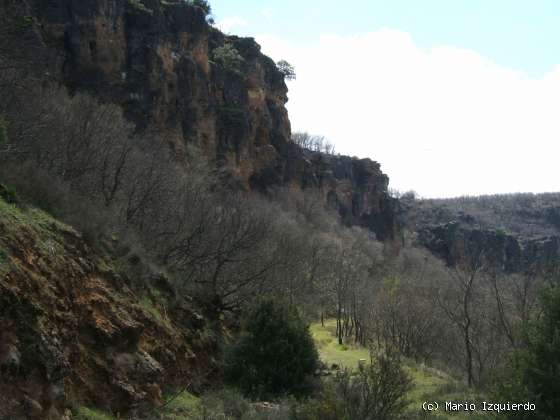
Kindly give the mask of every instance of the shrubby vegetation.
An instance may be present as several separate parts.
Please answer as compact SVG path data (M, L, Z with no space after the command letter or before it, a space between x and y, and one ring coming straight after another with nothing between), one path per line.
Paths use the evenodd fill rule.
M276 63L279 70L282 74L286 80L294 80L296 79L296 75L294 67L289 63L285 60L281 60Z
M136 133L117 106L101 103L83 92L71 95L61 86L38 83L15 67L32 68L28 56L9 61L4 54L11 39L0 36L0 158L0 181L11 187L2 188L2 198L10 202L14 187L24 197L80 229L92 243L104 238L120 238L124 259L134 254L149 267L168 271L177 295L196 296L213 314L216 322L234 319L241 313L247 314L227 359L226 376L231 385L241 389L249 397L227 395L206 400L204 409L239 418L256 415L248 398L263 397L280 400L285 394L310 395L309 401L284 400L277 415L295 418L394 418L402 414L409 383L400 366L401 357L444 369L472 388L487 389L502 369L512 372L496 391L502 398L532 398L538 401L544 416L557 412L558 320L558 292L551 288L539 301L538 292L543 285L557 283L556 274L529 271L511 276L489 266L482 255L458 267L447 267L424 251L406 246L395 256L366 229L344 227L326 207L322 191L279 191L265 198L226 188L198 151L190 147L185 155L176 153L159 133ZM403 195L403 202L416 201L428 214L436 206L445 208L433 217L445 218L446 209L468 211L492 225L498 213L503 220L505 229L522 230L521 222L528 212L540 221L543 208L548 220L556 221L557 193L535 197L517 196L451 200L420 200ZM372 350L373 361L356 372L344 371L310 389L308 380L315 368L316 354L303 319L336 320L336 341L342 346L358 345ZM213 51L214 62L233 72L240 71L244 61L233 45L227 44ZM294 132L293 142L302 148L321 153L334 154L334 148L325 138ZM274 299L251 308L256 297L268 295ZM223 110L235 123L236 112Z
M312 389L311 382L318 365L318 355L307 325L303 321L295 307L277 302L271 299L265 299L249 309L242 322L242 329L239 337L226 355L225 373L227 381L243 390L246 395L261 398L289 394L301 396L310 393Z
M317 419L332 420L352 420L356 419L371 420L381 419L386 420L406 418L407 406L406 394L411 388L411 380L403 370L398 359L385 356L381 356L371 361L368 365L362 365L356 370L343 369L325 381L323 392L318 397L299 404L292 405L292 418L298 420L313 420Z
M13 187L10 187L3 184L0 184L0 198L4 200L6 203L11 204L16 204L20 203L20 200L16 191Z
M294 132L291 137L292 142L303 148L314 152L318 152L327 154L331 154L331 155L335 153L335 146L330 142L323 136L312 135L306 132Z
M543 288L540 297L542 312L537 314L528 321L523 330L522 340L510 356L506 368L498 373L495 383L495 391L497 398L501 398L505 402L513 400L533 402L537 408L534 418L541 419L554 419L560 411L560 386L558 379L560 364L560 288L557 284ZM512 413L507 416L513 419L525 417L517 413Z
M220 65L226 70L232 73L241 74L241 71L244 60L243 58L233 44L227 43L222 46L218 47L212 51L211 56L213 61Z
M238 315L257 297L267 294L284 303L249 310L238 340L229 354L227 374L229 382L251 397L291 394L301 395L311 391L306 380L315 367L310 337L292 307L303 309L306 319L336 319L336 340L342 345L358 345L372 349L375 355L394 354L445 369L471 386L487 388L510 354L518 355L519 348L534 351L543 347L524 339L521 331L532 322L540 306L537 298L539 285L544 283L543 273L508 275L488 268L483 258L460 267L450 268L423 251L405 246L398 256L388 253L369 230L343 227L326 207L321 193L280 191L267 199L225 189L196 149L189 149L184 159L174 155L163 138L149 132L137 137L117 106L102 104L86 94L70 96L61 87L29 84L24 88L6 87L11 106L4 102L0 111L11 122L7 127L7 147L0 170L0 179L41 206L85 232L90 239L115 236L131 244L128 251L142 256L151 266L164 267L169 272L178 293L196 296L215 311L217 320L223 313ZM341 405L346 399L324 402L329 390L343 385L328 383L309 405L296 404L301 413ZM345 385L349 400L365 376L348 375ZM382 378L376 367L359 373ZM353 403L351 409L368 406L368 402ZM300 354L293 344L300 343L306 350ZM284 362L270 355L290 356ZM278 365L265 367L271 359ZM533 377L535 384L545 378ZM299 362L288 366L290 360Z

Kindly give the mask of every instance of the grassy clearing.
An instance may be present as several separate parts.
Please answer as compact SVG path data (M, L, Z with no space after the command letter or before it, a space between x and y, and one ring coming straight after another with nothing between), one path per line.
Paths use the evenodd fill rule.
M185 391L175 397L170 397L169 403L159 411L162 419L169 420L184 420L201 418L202 412L201 399ZM76 420L117 420L117 418L109 414L103 412L99 410L85 407L80 407L74 410L73 417Z
M26 205L21 206L14 204L10 204L0 198L0 218L5 226L5 228L10 228L10 226L32 226L41 229L51 230L54 228L61 231L74 231L70 227L58 221L47 213L37 208Z
M32 262L40 272L45 273L53 271L56 267L72 263L72 259L67 258L67 237L80 237L77 233L70 227L56 220L45 212L27 205L17 205L8 203L0 198L0 255L0 276L5 276L8 272L21 270L21 258L27 258L27 262Z
M424 413L421 409L423 402L438 402L439 406L443 407L446 401L468 402L478 402L483 400L483 396L473 392L460 382L441 371L416 364L411 361L405 361L405 369L413 381L413 388L408 395L411 418L442 419L483 419L488 420L497 418L483 412L446 412L441 410L436 413ZM360 359L365 359L369 361L370 355L368 350L362 347L346 345L339 345L335 337L336 325L336 320L327 320L323 328L320 323L313 323L310 328L322 361L329 366L335 364L353 369L358 366Z
M184 391L176 397L171 400L164 408L161 412L166 420L173 420L194 419L201 415L201 399L195 396L186 391Z
M75 412L73 418L77 420L116 420L116 418L110 415L104 413L100 411L84 407L79 407Z
M20 206L8 203L0 198L0 231L3 235L0 239L0 246L2 246L2 238L7 243L11 241L14 242L23 234L33 237L35 245L41 250L44 255L49 255L54 258L64 252L63 244L64 242L63 234L67 233L77 237L77 234L71 227L60 222L55 219L46 212L30 206Z
M336 320L327 320L323 328L320 323L312 324L310 328L311 332L316 344L321 360L329 366L333 364L350 368L357 368L360 359L370 360L370 351L364 348L345 344L339 345L335 336L336 328Z

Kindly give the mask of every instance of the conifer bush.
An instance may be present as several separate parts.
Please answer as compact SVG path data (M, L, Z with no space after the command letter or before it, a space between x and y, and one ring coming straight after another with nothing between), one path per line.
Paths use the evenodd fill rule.
M288 394L299 396L307 395L311 390L312 377L318 365L318 355L308 327L304 322L295 308L278 303L270 299L264 299L249 309L242 320L242 330L238 339L226 353L225 373L227 382L237 387L247 396L257 398L265 398Z
M531 412L531 418L542 420L556 419L560 410L560 383L558 379L560 375L560 286L556 285L543 291L540 298L541 308L541 314L530 322L525 331L524 343L516 350L511 358L507 367L497 376L496 393L498 398L505 402L513 401L535 403L536 412ZM508 413L507 417L511 419L521 419L528 414L524 411Z

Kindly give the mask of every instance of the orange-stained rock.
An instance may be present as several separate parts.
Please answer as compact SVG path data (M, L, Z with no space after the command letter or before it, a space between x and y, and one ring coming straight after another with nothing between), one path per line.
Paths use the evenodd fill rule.
M187 145L195 145L218 167L231 184L243 189L263 192L280 187L314 188L323 191L325 199L337 209L345 222L370 227L382 240L398 240L397 203L387 195L388 178L382 173L377 163L369 160L309 153L290 142L291 128L287 110L288 90L282 75L273 61L262 53L254 39L226 35L209 25L202 10L185 2L162 2L158 0L102 0L54 0L48 1L30 0L31 10L41 27L46 50L56 68L54 76L73 89L88 91L104 100L122 104L127 117L140 129L154 133L166 141L154 141L154 147L171 144L179 158L186 156ZM226 44L232 45L244 59L239 69L226 69L214 56L214 51Z
M210 343L201 344L199 336L206 323L205 318L196 312L192 302L173 299L175 303L162 314L155 303L140 304L149 300L130 287L131 280L116 272L108 256L91 247L72 229L44 216L37 221L23 211L15 214L3 212L0 218L0 248L8 253L9 267L0 269L0 418L60 419L67 418L67 402L105 408L109 412L126 413L130 408L142 404L153 406L162 403L162 389L180 387L187 383L195 384L212 365L211 358L215 350ZM162 277L151 282L162 296L171 293Z

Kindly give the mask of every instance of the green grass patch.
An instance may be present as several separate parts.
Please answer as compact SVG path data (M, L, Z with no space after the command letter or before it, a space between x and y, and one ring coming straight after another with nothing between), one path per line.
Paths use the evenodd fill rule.
M432 399L440 393L440 389L445 386L454 382L454 380L444 373L408 362L405 367L405 371L412 377L414 384L414 388L410 393L409 397L412 403L418 403L420 404L428 399Z
M97 410L84 407L79 407L74 414L74 419L79 420L116 420L116 417L109 415Z
M161 411L165 419L170 420L179 420L196 418L202 414L201 399L195 396L186 391L184 391L176 396L171 396L167 398L168 403Z
M24 227L32 228L47 236L53 236L53 233L63 232L76 233L71 227L60 222L44 211L31 206L20 207L0 199L0 222L7 234L17 229Z
M315 323L309 326L321 359L329 368L332 364L336 364L342 367L353 368L357 368L360 359L370 360L370 354L369 350L362 347L351 345L347 343L339 345L335 336L336 328L336 320L327 320L324 327L319 323Z
M157 305L148 297L145 297L140 300L140 307L146 312L151 315L153 319L154 319L162 326L171 330L172 326L169 319L169 318L162 313L161 309L159 309Z
M464 383L453 378L445 373L432 368L408 362L405 368L412 378L415 386L409 395L411 411L415 413L422 413L421 409L422 403L426 401L437 402L440 407L444 407L446 402L471 402L481 406L481 402L485 400L484 395L470 388ZM457 419L495 419L498 417L491 413L482 411L470 412L461 411L457 412L442 412L441 409L438 413L428 414L426 418Z
M47 213L34 207L28 206L21 207L8 203L4 200L0 199L0 231L3 235L0 239L0 246L10 243L17 243L19 239L24 235L33 239L34 245L40 249L42 254L49 257L50 260L54 261L63 260L65 238L62 236L67 233L76 236L78 235L73 228L58 221Z
M426 366L417 364L411 361L407 361L404 366L405 370L411 377L413 381L413 388L408 395L410 415L410 419L481 419L488 420L498 418L486 412L445 412L441 410L431 413L424 413L421 408L423 402L438 402L440 408L444 406L446 401L461 402L481 402L485 396L470 389L464 384L445 373ZM353 369L358 366L360 359L370 360L370 353L368 349L346 343L339 345L336 336L336 320L328 319L324 327L319 323L311 324L310 329L322 361L329 366L333 364Z

